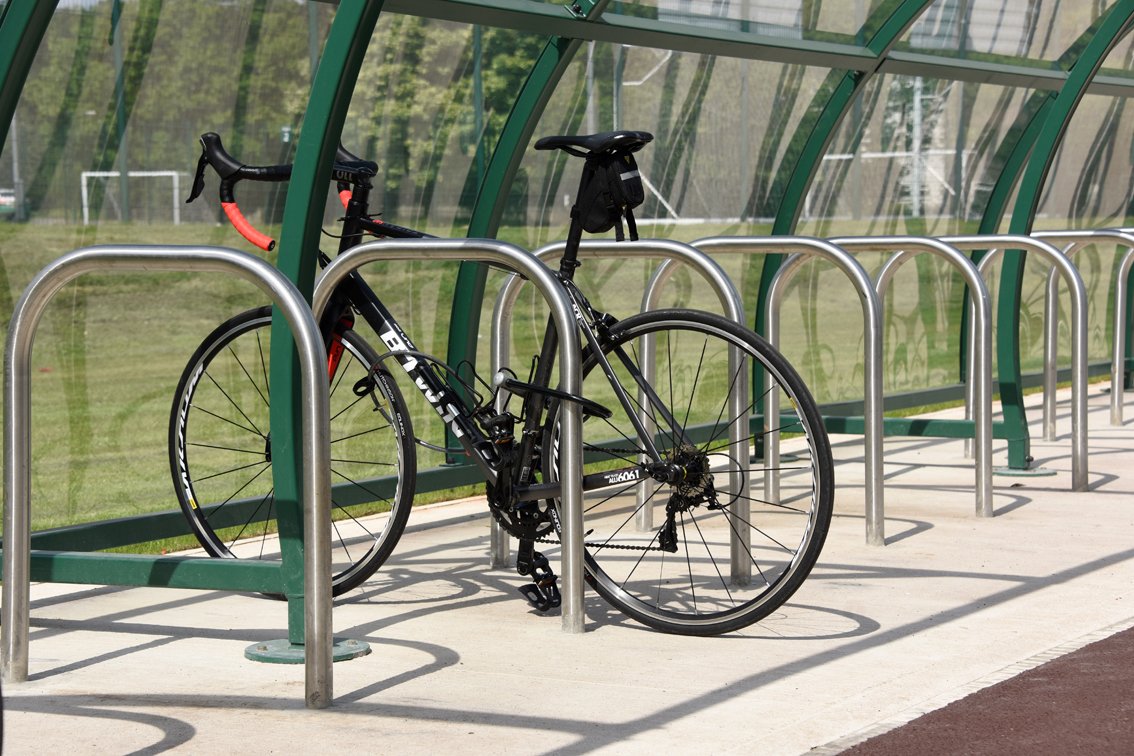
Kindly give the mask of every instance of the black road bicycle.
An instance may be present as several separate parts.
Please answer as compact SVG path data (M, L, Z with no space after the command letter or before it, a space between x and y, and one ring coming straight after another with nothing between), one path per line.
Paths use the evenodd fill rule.
M650 311L619 320L594 308L573 281L580 238L607 209L606 229L627 220L632 238L636 238L630 201L616 182L635 178L632 155L653 138L645 132L620 131L584 136L546 137L535 148L560 149L585 159L584 170L558 277L574 306L584 352L582 394L570 396L551 384L558 337L551 322L525 381L508 371L497 375L486 395L439 360L421 352L358 272L342 283L322 321L328 351L333 477L333 593L338 596L362 583L387 559L403 531L414 497L417 446L436 448L415 437L407 407L391 371L402 370L452 429L465 455L484 473L489 510L504 529L518 540L517 571L533 580L520 591L542 612L560 605L556 575L534 544L558 543L557 416L564 402L578 402L582 408L585 571L588 583L611 604L648 626L677 634L710 635L738 630L768 615L789 598L808 576L823 546L832 512L833 479L830 447L814 401L794 368L758 334L716 314L684 309ZM176 390L169 428L171 471L181 506L203 548L217 557L279 559L268 530L273 518L268 378L270 308L239 313L209 334L189 360ZM340 148L333 173L345 206L339 252L371 237L421 237L425 234L373 218L367 207L376 166ZM234 200L233 188L240 180L285 181L292 166L246 166L226 153L217 134L206 134L190 201L202 192L207 165L221 176L220 200L234 226L252 242L268 250L275 243L247 223ZM727 429L738 414L729 406L729 391L753 364L766 372L765 390L779 389L789 405L769 423L751 415L763 398L753 396L741 416L747 433L738 454ZM787 449L777 501L763 500L761 436L779 431ZM352 328L361 316L383 343L375 349ZM519 401L516 413L495 409L500 390ZM657 369L647 370L644 353L648 348ZM730 348L746 359L730 365Z

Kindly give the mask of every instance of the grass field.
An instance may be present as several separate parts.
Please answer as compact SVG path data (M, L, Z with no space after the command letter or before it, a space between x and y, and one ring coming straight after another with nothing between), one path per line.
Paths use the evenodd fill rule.
M168 471L167 427L173 391L186 359L215 324L240 311L264 303L264 297L250 285L221 275L166 274L90 275L66 287L52 303L39 330L34 351L33 410L33 528L40 529L176 508ZM858 398L862 392L862 331L859 301L840 273L810 265L797 278L782 315L784 352L796 365L821 402ZM961 284L943 265L927 258L900 271L887 302L885 376L887 392L955 383ZM105 224L85 229L72 226L0 224L0 303L5 329L15 301L37 271L64 252L94 243L217 244L246 248L227 227L207 225L166 226ZM456 263L409 262L372 265L365 275L424 351L445 356ZM577 278L596 306L622 316L635 312L652 266L642 262L614 259L586 263ZM1107 309L1112 253L1076 258L1092 296L1091 358L1105 358L1109 343ZM512 366L523 376L543 330L543 310L530 286L516 309ZM1038 370L1043 276L1029 267L1022 314L1026 370ZM666 304L720 311L715 296L704 283L686 271L678 274L668 287ZM760 265L736 257L720 260L743 291L751 314ZM406 390L418 434L435 443L442 441L434 412ZM482 375L487 373L489 315L503 275L489 275L479 348ZM439 455L422 450L419 468L440 463ZM865 255L860 259L870 270L881 264L882 255ZM502 238L531 238L525 230L504 230ZM708 230L683 228L683 238L703 237Z

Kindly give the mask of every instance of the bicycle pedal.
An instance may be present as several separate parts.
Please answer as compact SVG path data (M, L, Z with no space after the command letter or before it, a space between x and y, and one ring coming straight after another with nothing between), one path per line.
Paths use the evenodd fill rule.
M533 608L542 613L547 612L554 608L557 608L560 604L559 596L552 596L547 594L536 584L532 583L521 586L518 589Z

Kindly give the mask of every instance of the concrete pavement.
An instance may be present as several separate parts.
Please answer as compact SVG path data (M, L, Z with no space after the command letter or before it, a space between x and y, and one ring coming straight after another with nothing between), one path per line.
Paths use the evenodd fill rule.
M482 502L468 501L417 510L393 560L368 583L335 605L336 636L366 640L374 653L334 665L334 706L324 711L303 709L304 666L255 663L242 656L248 644L286 636L285 606L256 596L200 591L37 584L33 585L29 682L4 686L4 743L9 753L368 753L653 753L659 752L777 754L834 753L996 682L1134 625L1134 425L1108 427L1106 394L1091 386L1090 492L1070 492L1070 424L1064 391L1057 442L1032 441L1037 463L1054 476L995 478L993 519L974 517L972 466L958 440L886 439L885 447L887 547L864 544L861 438L836 436L836 516L818 567L790 603L763 622L740 633L707 639L663 635L624 618L588 592L586 634L564 634L558 616L536 616L515 590L523 580L512 572L487 568L488 522Z

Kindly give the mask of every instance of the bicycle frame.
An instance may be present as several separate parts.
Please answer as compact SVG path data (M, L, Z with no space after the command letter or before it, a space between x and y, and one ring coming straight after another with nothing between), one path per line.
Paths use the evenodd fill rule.
M436 411L466 453L476 463L490 486L499 484L501 475L509 475L514 502L526 502L559 497L562 486L557 482L533 483L534 461L541 428L546 423L548 404L541 390L549 388L559 337L549 317L530 392L524 398L522 413L524 425L515 454L502 454L500 448L512 437L492 439L480 429L474 413L462 397L435 372L397 320L357 271L348 275L334 295L321 324L330 344L329 353L341 352L342 333L354 324L349 309L354 308L375 332L430 406ZM611 315L595 310L572 282L582 227L573 219L568 242L558 276L573 305L576 320L598 368L602 370L636 430L648 457L656 464L662 459L634 404L617 378L602 349L605 331L617 322ZM417 233L366 218L369 182L354 182L355 189L347 206L339 253L362 242L364 233L405 237ZM641 463L614 470L584 476L583 490L588 492L618 485L634 484L647 477ZM661 419L672 428L678 426L625 351L618 349L615 354L633 377L645 399L662 412Z
M593 307L573 280L583 231L600 232L625 220L632 240L637 236L631 212L643 195L631 154L653 139L647 132L616 131L584 136L549 136L536 141L535 149L558 149L586 159L558 273L551 272L506 245L481 243L474 257L525 271L553 306L542 342L526 380L505 369L488 382L421 351L357 270L360 264L422 248L426 257L455 260L478 243L362 244L366 237L414 238L428 235L369 217L368 202L376 166L339 148L332 174L346 209L342 222L338 261L319 253L328 275L315 291L333 396L343 404L341 441L363 437L357 450L344 445L336 473L353 485L343 488L342 519L358 525L339 540L339 562L347 568L332 576L335 590L348 591L366 579L391 555L412 509L418 445L448 454L465 453L485 481L490 514L519 541L515 570L530 581L518 589L539 613L576 602L584 565L594 589L627 615L658 630L706 636L736 630L769 615L799 587L818 557L832 513L831 451L814 400L792 365L756 334L717 314L679 308L632 315L624 323ZM257 509L245 520L247 505L213 518L271 464L271 438L260 427L248 428L211 409L216 401L244 413L233 397L249 397L258 416L267 410L267 399L239 354L262 355L267 312L262 309L237 314L214 329L191 357L175 393L170 419L170 460L178 501L203 546L216 556L237 556L213 528L238 523L241 535L264 503L273 504L272 490L256 491ZM803 438L791 502L752 498L748 488L749 465L760 465L734 433L752 409L736 407L732 386L745 375L744 355L762 364L792 400L793 416L780 424ZM202 152L190 199L200 195L208 165L221 176L221 202L234 225L249 242L269 250L275 241L251 226L237 208L233 188L239 180L280 181L290 178L291 166L247 166L224 151L218 134L202 134ZM414 437L411 416L391 374L402 370L442 420L454 450ZM198 506L187 467L188 448L214 450L197 454L195 468L216 492L217 504L207 511ZM541 543L564 542L564 570L574 598L565 605L547 556L535 549ZM232 392L219 383L198 398L196 376L218 357L217 374L236 376ZM378 515L371 527L346 508L364 503ZM354 329L359 316L376 332L369 345ZM368 482L375 465L392 468L394 474ZM230 455L246 452L253 463L231 467ZM666 520L658 527L645 516L664 506ZM669 364L664 373L653 369L662 345ZM515 394L521 406L508 412L504 397ZM598 491L584 512L579 494ZM190 407L203 422L192 422L179 408ZM629 511L621 493L639 492ZM571 520L560 523L559 499ZM222 476L256 467L235 479ZM728 481L714 480L723 468Z

